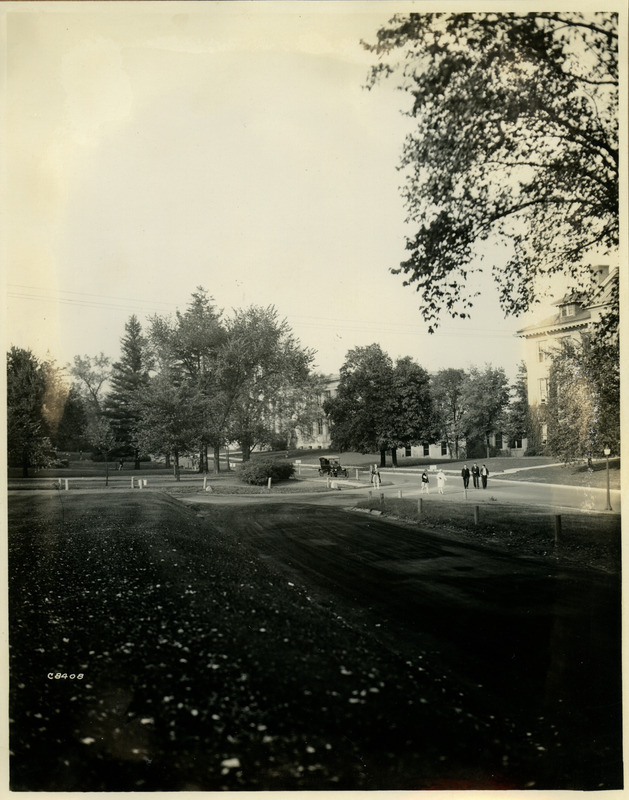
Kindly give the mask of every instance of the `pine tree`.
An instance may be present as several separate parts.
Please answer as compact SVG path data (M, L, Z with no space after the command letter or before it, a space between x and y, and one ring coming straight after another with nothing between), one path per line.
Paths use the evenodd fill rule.
M153 362L146 337L142 333L142 329L137 317L133 314L125 325L125 334L121 340L121 359L113 364L110 380L111 390L104 403L105 413L109 420L117 442L117 449L120 455L133 455L135 469L140 467L140 454L137 437L140 420L140 411L138 403L141 392L147 387Z

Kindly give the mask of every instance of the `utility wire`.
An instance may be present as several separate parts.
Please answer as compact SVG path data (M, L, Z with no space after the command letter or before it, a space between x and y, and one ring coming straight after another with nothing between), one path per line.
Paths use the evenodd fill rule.
M7 296L23 300L41 301L78 307L133 311L165 313L176 309L177 305L171 302L146 300L64 290L59 290L56 297L52 290L17 284L8 284ZM416 325L401 322L393 323L374 322L373 320L349 320L337 317L321 317L309 315L294 315L290 314L286 317L301 328L325 330L341 330L351 332L370 332L385 334L406 335L433 339L433 335L427 333ZM502 328L481 329L477 328L466 328L464 332L451 330L441 327L438 331L439 337L499 337L512 339L515 334Z

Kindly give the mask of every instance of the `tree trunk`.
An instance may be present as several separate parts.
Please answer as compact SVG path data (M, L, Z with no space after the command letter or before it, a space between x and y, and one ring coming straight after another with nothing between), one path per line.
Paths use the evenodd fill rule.
M134 467L135 471L140 469L140 465L139 450L136 448L134 451Z
M106 454L105 458L106 474L106 487L108 486L108 482L109 464L108 457Z
M247 441L240 441L242 456L242 462L244 463L250 460L251 454L251 443Z
M173 454L173 462L174 476L176 481L180 481L180 474L179 457L178 452L176 449Z
M386 449L381 449L380 452L380 467L385 468L386 466Z
M165 455L165 465L168 470L171 466L171 455L168 451Z
M213 451L213 455L214 473L216 474L220 473L220 445L214 445Z
M204 460L204 446L202 443L199 450L199 460L198 473L202 473L207 471L206 466Z
M397 467L398 463L397 462L397 448L392 446L391 451L392 465L393 467Z
M22 456L22 478L28 478L29 460L27 451L24 448Z

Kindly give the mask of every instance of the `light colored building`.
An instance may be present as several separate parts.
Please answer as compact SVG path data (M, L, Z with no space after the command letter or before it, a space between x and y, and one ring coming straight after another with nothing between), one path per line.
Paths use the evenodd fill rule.
M593 327L610 308L613 281L617 278L618 269L610 270L606 265L593 268L593 279L596 285L592 301L586 302L578 292L569 292L554 304L558 309L556 313L518 331L517 335L525 340L524 360L527 368L529 405L538 406L546 402L548 395L548 378L553 350L561 345L562 340L570 338L579 342L581 333Z
M332 374L325 377L323 388L317 399L317 403L319 411L313 424L312 429L309 435L304 432L297 432L294 447L297 449L329 449L331 446L331 438L329 421L323 409L323 405L325 401L335 396L339 383L341 377L337 374Z
M613 285L618 276L618 268L611 269L606 265L601 265L592 268L593 292L589 300L577 292L569 292L554 304L558 311L540 321L519 330L516 335L524 339L524 359L527 371L528 395L529 406L533 409L543 407L548 400L548 383L553 351L559 347L564 340L571 339L578 342L582 333L591 329L611 307ZM541 444L545 444L547 433L546 425L542 421L539 440Z

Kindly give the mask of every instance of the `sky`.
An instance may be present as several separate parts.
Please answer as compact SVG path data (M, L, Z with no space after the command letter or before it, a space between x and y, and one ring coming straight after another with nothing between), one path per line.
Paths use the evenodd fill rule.
M6 342L65 364L76 355L119 355L125 322L135 313L144 326L150 316L184 310L196 288L202 285L226 313L252 305L275 306L304 346L316 350L315 367L324 373L337 373L349 349L377 342L393 359L409 355L431 372L447 367L502 366L514 379L523 348L515 333L529 318L504 318L490 277L472 278L481 294L470 320L444 321L432 336L419 311L419 295L389 271L404 259L405 213L399 189L402 178L397 168L405 134L413 122L402 114L407 98L387 82L368 92L364 87L373 57L360 46L361 38L371 42L393 13L418 4L355 2L5 4L6 100ZM503 249L486 250L487 271L506 257Z

